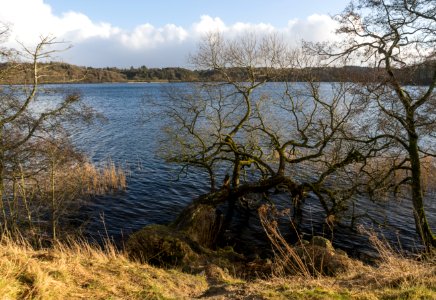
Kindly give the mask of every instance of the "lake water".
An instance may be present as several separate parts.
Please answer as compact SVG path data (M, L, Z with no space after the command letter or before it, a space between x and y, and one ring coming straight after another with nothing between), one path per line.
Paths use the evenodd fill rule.
M176 180L178 168L165 162L156 154L162 121L158 119L143 123L142 101L149 99L159 100L163 86L173 86L183 87L188 85L181 83L168 84L156 83L140 83L138 84L82 84L61 86L66 90L73 90L81 93L84 102L105 115L107 122L76 128L72 135L73 142L98 164L109 159L122 166L129 172L127 190L96 198L76 215L76 219L86 220L85 234L97 240L108 235L119 243L130 234L148 224L157 223L164 224L170 222L194 198L208 191L207 177L200 173L191 174L186 178ZM410 201L405 200L376 203L361 198L356 201L355 211L360 214L366 211L378 221L386 226L381 230L387 239L393 242L399 241L404 249L412 250L419 246L419 240L415 233L415 228ZM254 251L265 246L262 230L253 211L248 213L241 211L239 221L232 226L239 234L231 238L241 240ZM372 251L365 246L367 237L345 227L335 228L333 235L335 244L353 253L363 253ZM302 228L308 234L321 234L324 213L316 198L310 198L305 201ZM428 201L428 217L434 228L436 224L436 201ZM366 227L377 227L368 218L361 221Z

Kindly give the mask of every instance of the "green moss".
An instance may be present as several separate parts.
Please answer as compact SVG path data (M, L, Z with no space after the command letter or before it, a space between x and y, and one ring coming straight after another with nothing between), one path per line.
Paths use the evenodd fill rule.
M154 300L161 300L166 299L168 298L164 298L161 294L156 294L156 293L153 289L147 288L137 293L139 294L135 295L135 299L139 299Z
M386 300L403 299L430 299L436 299L436 287L432 288L421 286L415 286L410 288L402 289L388 289L383 291L382 295L380 295L380 299Z
M133 259L159 266L171 267L185 265L198 257L197 253L192 249L196 249L192 242L184 233L175 231L167 226L159 225L152 225L146 227L132 235L127 242L126 248L129 255Z
M337 291L325 290L320 288L316 288L311 290L307 290L303 292L303 296L307 298L308 299L328 299L343 300L352 299L350 294L346 291L342 291L338 292Z
M274 290L269 290L264 291L263 296L269 299L290 299L301 300L305 299L320 300L344 300L353 299L348 291L339 291L341 292L321 288L307 289L299 290L295 289L291 289L288 285L282 285Z

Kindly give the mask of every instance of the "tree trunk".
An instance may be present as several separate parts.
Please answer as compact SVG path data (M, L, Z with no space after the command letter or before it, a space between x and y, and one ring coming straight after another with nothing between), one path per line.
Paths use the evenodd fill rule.
M240 159L239 155L235 155L235 160L233 169L232 180L232 186L233 188L237 188L239 186L240 182L240 174L241 166Z
M427 250L429 250L433 247L436 247L436 238L433 234L426 217L425 213L421 181L421 170L419 153L418 148L418 136L416 133L414 128L410 128L414 130L409 130L409 154L411 166L412 180L411 184L412 194L412 199L416 229L421 239Z
M0 207L2 214L3 219L3 223L0 222L0 230L3 232L7 230L7 217L5 208L4 195L4 155L3 134L3 125L0 125Z
M3 173L3 161L2 157L0 157L0 208L2 212L2 214L3 222L0 222L0 231L3 232L7 230L7 217L5 207L4 198L3 193L4 195Z
M54 158L51 162L51 203L52 209L51 216L52 230L52 234L53 242L57 240L57 212L57 208L55 190L55 165Z

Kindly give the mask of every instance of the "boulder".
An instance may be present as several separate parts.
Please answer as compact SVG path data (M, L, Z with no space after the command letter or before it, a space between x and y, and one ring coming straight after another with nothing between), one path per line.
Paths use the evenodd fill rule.
M185 232L191 239L206 248L215 248L217 238L223 222L223 215L219 213L215 207L211 205L199 203L193 203L188 206L170 226L176 230Z
M322 248L326 251L332 253L336 252L330 240L320 236L313 236L310 242L309 242L311 246L314 246Z
M216 265L211 263L206 266L204 271L208 282L212 285L215 285L224 283L229 280L230 276L220 267Z
M347 257L346 253L343 251L336 251L329 240L323 237L318 236L314 236L309 243L300 244L294 248L295 251L310 273L317 275L335 276L336 275L350 270L353 266L353 260Z
M189 237L186 233L177 231L172 228L162 225L149 225L130 236L126 244L126 249L129 256L131 258L138 261L160 266L168 267L181 266L186 265L197 259L202 250L200 246L189 238Z

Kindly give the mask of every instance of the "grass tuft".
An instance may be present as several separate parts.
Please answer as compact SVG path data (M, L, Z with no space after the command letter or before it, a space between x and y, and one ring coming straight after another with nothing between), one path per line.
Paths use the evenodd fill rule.
M24 241L16 242L4 237L0 244L0 299L141 299L180 299L189 298L202 292L207 284L203 278L178 272L159 269L129 261L125 256L110 245L104 250L98 247L82 242L71 242L67 244L57 244L54 248L36 251Z
M71 241L66 244L57 243L50 249L35 250L23 240L14 241L4 236L0 242L0 299L191 299L195 298L208 299L436 299L436 264L433 258L422 261L402 256L396 253L375 237L370 238L378 245L381 259L378 266L370 266L355 262L360 267L332 276L315 276L308 277L300 275L282 276L275 275L268 279L259 279L248 282L232 277L228 274L218 274L211 265L197 275L186 274L174 269L161 269L131 261L121 252L108 243L105 249L80 241ZM221 280L210 280L216 278Z

